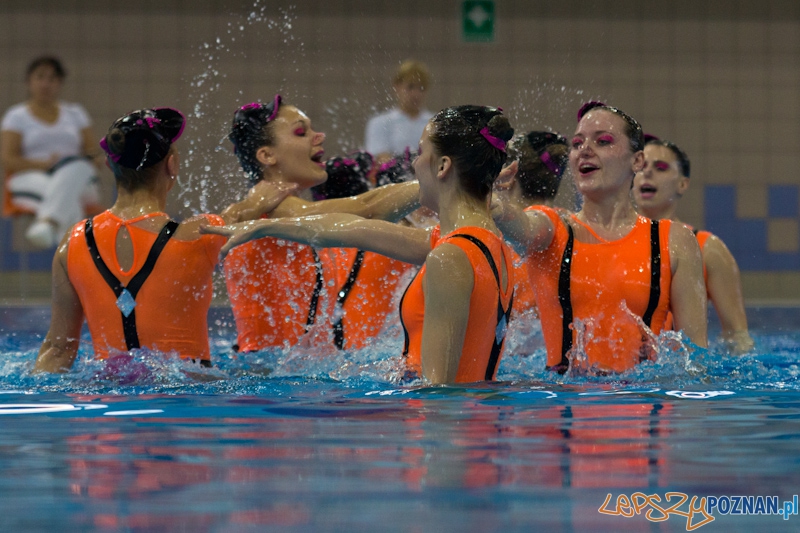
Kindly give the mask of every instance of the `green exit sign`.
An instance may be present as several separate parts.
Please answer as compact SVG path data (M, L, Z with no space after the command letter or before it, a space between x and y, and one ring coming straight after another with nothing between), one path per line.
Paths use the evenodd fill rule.
M490 42L494 40L495 10L494 0L467 0L462 2L462 17L463 39L469 42Z

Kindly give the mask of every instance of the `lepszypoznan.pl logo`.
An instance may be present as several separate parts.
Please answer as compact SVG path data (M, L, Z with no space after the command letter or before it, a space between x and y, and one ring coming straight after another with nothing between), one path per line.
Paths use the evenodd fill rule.
M794 495L792 499L780 501L779 496L691 496L678 492L666 492L663 498L657 494L647 494L637 492L630 495L620 494L612 503L612 494L608 493L602 505L598 510L601 514L630 518L643 514L646 519L652 522L663 522L673 517L685 519L687 531L693 531L715 520L715 515L780 515L785 520L798 513L798 495Z

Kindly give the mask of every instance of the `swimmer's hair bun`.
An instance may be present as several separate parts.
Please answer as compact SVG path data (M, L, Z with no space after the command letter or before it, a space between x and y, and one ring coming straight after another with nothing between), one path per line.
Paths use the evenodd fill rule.
M162 107L136 110L117 119L110 127L107 135L100 140L100 146L114 164L138 171L154 165L162 160L168 155L171 146L181 135L185 126L185 116L175 108Z
M502 139L504 142L508 142L514 135L514 130L511 126L509 120L503 114L497 114L490 119L487 126L490 134L495 137Z
M122 154L125 150L125 134L120 128L112 128L106 136L106 142L110 153L116 155Z

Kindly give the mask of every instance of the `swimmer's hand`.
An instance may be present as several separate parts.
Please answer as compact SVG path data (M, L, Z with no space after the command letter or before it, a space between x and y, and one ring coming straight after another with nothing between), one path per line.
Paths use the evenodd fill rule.
M208 225L200 226L199 230L201 234L214 234L228 237L228 242L220 249L220 261L223 261L232 248L268 235L263 231L271 221L262 219L221 226L210 226Z
M506 200L503 195L498 195L496 190L495 193L491 195L490 206L490 212L492 217L495 222L501 221L505 219L507 214L506 211Z
M300 189L297 183L271 182L261 180L252 187L248 192L247 199L256 202L263 209L263 213L268 213L272 211L288 196L294 194Z
M497 178L494 183L494 191L508 191L512 186L519 169L519 164L516 159L509 164L502 168Z
M248 192L245 199L228 207L220 214L227 224L257 219L263 215L271 212L277 207L289 196L297 192L298 184L278 182L269 182L262 180L253 186Z

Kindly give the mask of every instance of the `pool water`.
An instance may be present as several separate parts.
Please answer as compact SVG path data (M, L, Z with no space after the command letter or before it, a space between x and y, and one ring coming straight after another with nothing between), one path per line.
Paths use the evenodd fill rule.
M50 318L48 309L8 307L0 311L0 425L0 531L431 531L800 531L800 516L791 512L800 477L800 330L795 309L748 309L758 350L737 359L712 350L689 357L678 349L625 375L607 378L545 374L543 350L503 358L496 383L457 387L400 386L400 332L391 332L369 350L343 354L300 348L285 353L231 355L232 330L226 310L213 310L212 354L218 365L210 369L145 352L104 363L93 362L87 336L73 371L63 376L30 376L30 368ZM735 515L725 508L737 495L789 509L787 514ZM691 498L713 497L719 506L706 515L689 511ZM667 515L642 502L677 503L683 493L688 501ZM636 513L627 503L631 498L642 504Z

